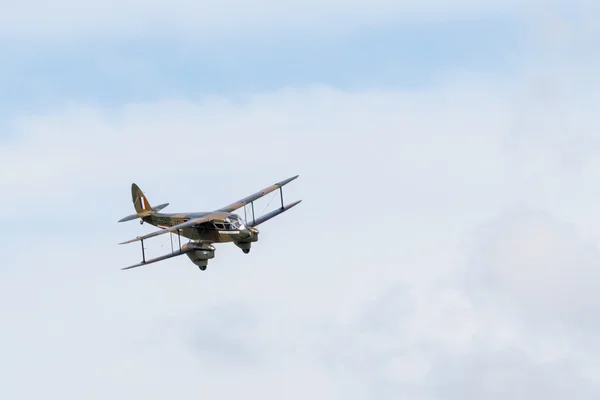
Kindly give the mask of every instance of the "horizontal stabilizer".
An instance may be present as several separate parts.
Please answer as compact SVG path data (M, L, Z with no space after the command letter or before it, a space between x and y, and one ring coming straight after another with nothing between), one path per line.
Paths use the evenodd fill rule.
M163 204L162 204L152 208L152 211L156 213L167 207L170 203L165 203Z
M152 208L153 209L143 211L138 213L127 216L118 221L119 223L134 220L140 218L146 217L158 212L163 209L167 207L170 203L166 203L162 204Z
M146 217L151 215L152 214L152 210L148 210L140 213L130 215L126 217L125 217L118 221L119 223L133 220L140 218Z
M248 223L249 226L254 227L259 225L284 212L290 209L300 203L303 200L299 200L297 201L289 204L281 208L275 210L262 216L254 221L255 222Z

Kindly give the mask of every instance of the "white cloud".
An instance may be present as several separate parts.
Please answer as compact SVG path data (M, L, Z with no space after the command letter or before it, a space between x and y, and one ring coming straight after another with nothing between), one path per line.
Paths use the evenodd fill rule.
M461 81L425 91L344 92L321 86L249 95L242 99L211 98L130 105L114 112L76 104L52 113L22 115L10 125L16 139L0 148L1 219L26 243L12 243L0 272L0 293L2 373L7 383L0 388L1 398L32 397L51 390L68 398L94 397L86 392L95 387L97 398L120 397L234 398L243 395L268 398L468 398L469 393L485 398L556 393L587 398L595 393L593 361L599 352L592 323L582 341L574 314L597 308L595 270L600 213L595 212L597 192L589 182L597 173L598 148L582 130L567 129L573 149L587 148L574 166L559 162L569 150L562 136L540 136L553 122L577 116L577 126L597 126L598 116L594 106L567 96L554 113L532 113L517 103L523 88L468 84ZM207 271L200 272L185 258L122 273L118 268L138 261L139 247L118 247L115 243L151 229L134 223L117 225L116 220L132 211L128 186L136 180L154 203L169 201L171 210L189 211L215 208L297 172L302 176L285 191L287 200L304 199L303 204L263 226L261 239L248 256L233 246L220 246ZM527 207L550 217L506 219L505 211ZM155 254L169 250L168 238L147 244ZM468 279L487 292L489 303L460 280ZM469 381L458 370L481 378ZM39 377L37 386L27 385L33 375ZM591 87L577 97L590 98ZM570 229L552 220L568 221Z
M573 318L587 318L600 304L595 300L600 276L600 254L595 244L579 237L568 224L561 224L547 216L525 213L505 216L487 229L489 233L481 237L482 246L469 272L470 277L477 277L481 272L486 276L476 281L475 286L485 292L496 290L501 294L507 294L511 297L505 300L516 302L519 308L533 311L537 314L550 313L546 317L556 317L563 320ZM487 268L481 269L482 263Z

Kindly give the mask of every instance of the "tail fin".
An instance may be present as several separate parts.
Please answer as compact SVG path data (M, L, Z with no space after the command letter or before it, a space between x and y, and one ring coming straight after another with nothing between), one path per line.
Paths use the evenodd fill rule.
M134 182L131 187L132 193L132 200L134 204L135 209L138 214L140 214L152 211L152 208L146 197L138 186Z
M152 214L161 210L170 204L168 203L162 204L153 208L151 206L148 200L144 194L138 186L133 182L131 189L132 199L136 213L123 218L117 222L123 222L145 217L152 215Z

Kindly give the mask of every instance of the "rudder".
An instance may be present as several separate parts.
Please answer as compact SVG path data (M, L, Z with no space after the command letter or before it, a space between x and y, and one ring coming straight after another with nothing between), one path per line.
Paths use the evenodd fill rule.
M163 209L169 205L169 203L164 203L152 208L147 198L138 186L134 182L131 187L132 195L132 199L136 213L123 218L117 222L123 222L148 217L157 212Z
M152 208L147 198L138 186L134 182L132 185L132 200L134 204L135 209L138 214L144 213L152 211Z

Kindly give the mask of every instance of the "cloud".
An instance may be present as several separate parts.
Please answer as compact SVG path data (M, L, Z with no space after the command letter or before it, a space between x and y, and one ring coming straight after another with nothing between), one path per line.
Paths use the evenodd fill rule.
M212 397L304 398L318 395L330 398L463 398L473 394L482 397L572 393L582 398L596 394L593 363L598 353L594 323L582 334L577 325L598 305L594 297L598 215L592 178L597 175L597 147L584 132L599 123L592 99L593 85L572 97L554 93L563 102L553 113L529 112L549 95L533 95L529 104L518 103L532 86L498 85L468 76L429 89L341 91L323 85L225 97L209 96L132 104L114 110L73 103L50 111L24 113L10 121L11 140L0 147L0 204L0 220L11 229L0 275L0 312L3 316L0 350L4 355L2 397L35 396L43 390L81 399L94 387L96 397L197 398L198 393ZM117 225L116 220L131 212L129 185L137 181L153 203L169 201L172 212L217 208L278 180L298 173L302 176L285 192L286 200L303 199L302 205L261 227L261 239L247 256L233 246L220 246L207 271L201 272L184 258L124 273L118 268L138 261L139 247L116 246L117 242L152 229L135 223ZM566 129L571 137L542 135L557 120L575 121L585 129ZM573 166L555 161L580 148L587 149ZM168 237L147 245L156 255L170 250ZM38 385L29 385L31 375L39 376ZM535 213L505 214L531 208Z
M583 399L595 399L600 393L597 381L585 377L576 363L565 361L540 362L530 358L522 351L511 349L496 351L488 349L476 349L472 353L449 359L439 364L432 381L436 398L453 399L479 399L483 397L490 399L529 399L533 398L562 399L569 397L575 397Z
M499 292L491 295L497 300L497 296L507 295L506 301L516 303L520 309L526 312L566 321L573 318L587 320L591 312L595 313L600 305L595 299L598 290L600 255L595 243L579 237L573 227L544 214L522 212L501 217L487 228L480 238L482 244L471 264L468 275L474 279L473 288L484 293Z

